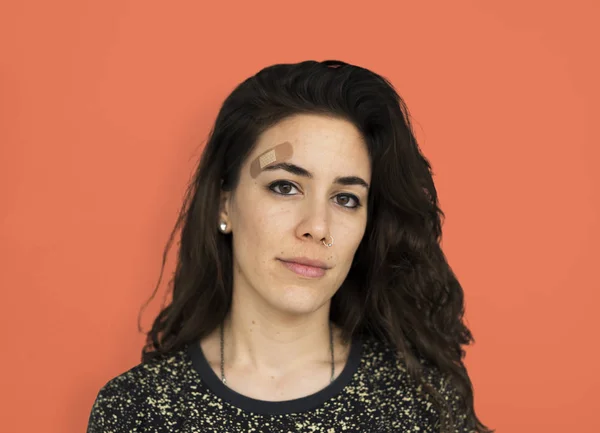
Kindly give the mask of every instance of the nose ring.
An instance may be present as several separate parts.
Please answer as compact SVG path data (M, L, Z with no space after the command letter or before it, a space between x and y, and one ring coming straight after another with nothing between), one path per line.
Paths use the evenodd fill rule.
M330 247L332 246L334 241L333 236L329 235L331 238L331 242L326 244L324 239L322 242L325 246Z

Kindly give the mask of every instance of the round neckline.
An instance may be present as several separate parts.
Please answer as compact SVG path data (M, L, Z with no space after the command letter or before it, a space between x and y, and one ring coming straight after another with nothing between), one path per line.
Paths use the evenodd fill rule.
M291 400L279 401L269 401L252 398L239 393L228 387L222 382L210 365L203 352L199 342L189 344L187 350L194 368L202 380L213 393L225 401L243 410L254 413L276 415L308 411L319 406L339 393L349 384L358 368L362 357L363 345L361 336L355 335L352 340L351 346L347 361L341 373L326 387L310 395Z

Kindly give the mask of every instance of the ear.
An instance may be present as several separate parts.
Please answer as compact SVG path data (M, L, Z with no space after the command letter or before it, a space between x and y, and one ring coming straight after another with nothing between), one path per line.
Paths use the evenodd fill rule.
M226 231L230 231L231 221L230 217L231 195L231 191L225 191L221 190L220 199L219 212L219 216L218 225L222 222L226 222L228 227Z

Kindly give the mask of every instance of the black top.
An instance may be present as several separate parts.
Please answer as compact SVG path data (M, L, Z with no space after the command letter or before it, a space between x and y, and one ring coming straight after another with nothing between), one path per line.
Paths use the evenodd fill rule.
M402 360L391 348L373 337L365 336L353 340L348 360L342 372L333 382L314 394L293 400L275 402L258 400L239 394L226 386L212 369L203 354L199 343L188 345L170 354L138 365L108 381L99 391L90 413L87 433L172 432L184 433L199 432L307 432L316 433L395 432L418 431L422 433L439 431L440 416L429 395L423 393L409 376ZM475 432L467 424L465 415L459 411L460 398L455 389L437 369L426 367L425 380L436 388L447 402L456 420L452 432Z

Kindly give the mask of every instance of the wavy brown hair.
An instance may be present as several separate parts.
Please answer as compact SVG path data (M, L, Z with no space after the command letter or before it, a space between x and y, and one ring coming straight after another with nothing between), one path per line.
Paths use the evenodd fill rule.
M165 248L159 280L151 299L160 285L168 253L177 232L181 231L175 272L169 283L173 297L155 319L142 352L142 362L168 354L211 333L224 319L229 311L232 297L232 238L217 231L221 190L234 190L239 182L240 169L262 132L291 115L306 113L336 116L350 121L360 130L367 145L372 164L372 177L368 200L366 231L355 255L347 277L331 300L330 319L341 328L346 342L355 334L370 335L393 347L404 360L409 374L415 381L423 383L423 391L429 394L442 414L450 412L438 389L424 382L424 368L431 365L452 383L474 432L491 432L475 415L472 385L463 362L465 352L462 347L475 342L464 322L464 293L440 246L443 212L439 206L430 163L422 154L414 136L406 106L389 81L367 69L335 60L272 65L263 69L237 86L222 105L185 196L178 218ZM450 431L447 425L441 431Z

